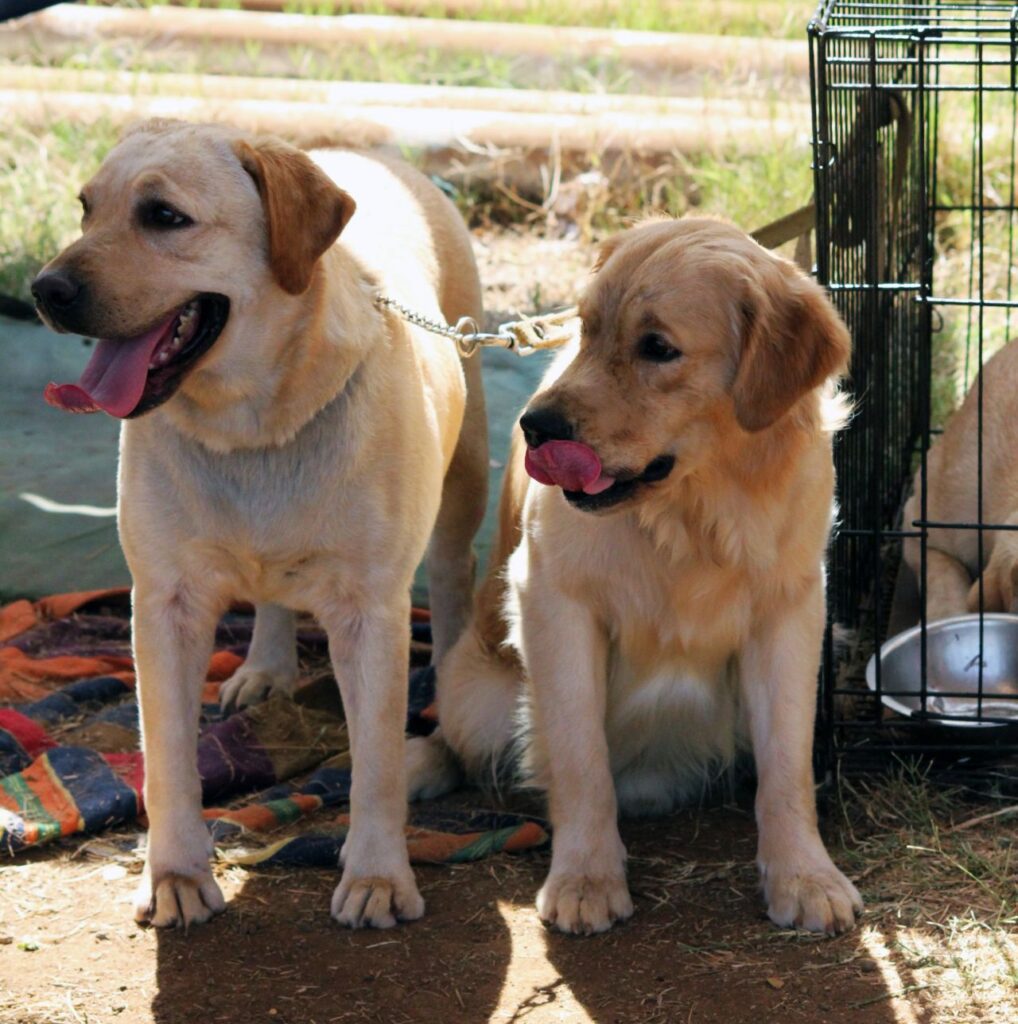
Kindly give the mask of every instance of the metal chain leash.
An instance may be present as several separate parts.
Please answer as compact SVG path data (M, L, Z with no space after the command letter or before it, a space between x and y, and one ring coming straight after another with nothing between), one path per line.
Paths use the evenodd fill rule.
M500 324L497 333L482 332L474 317L461 317L454 326L438 322L412 310L390 297L378 293L375 298L376 307L393 311L405 320L434 334L454 340L462 357L469 358L481 347L500 347L524 356L537 351L561 347L575 336L575 329L569 325L578 318L578 309L573 307L557 312Z

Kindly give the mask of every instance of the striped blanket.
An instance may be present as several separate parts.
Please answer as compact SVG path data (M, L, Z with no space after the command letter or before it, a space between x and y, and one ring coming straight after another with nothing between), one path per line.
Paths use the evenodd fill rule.
M20 601L0 608L0 853L11 854L63 837L89 834L129 822L145 823L143 800L144 761L138 746L138 716L129 639L129 593L121 590L59 595L36 602ZM236 608L221 621L205 684L198 758L207 823L221 858L244 864L335 866L346 833L350 775L349 743L335 682L329 673L326 639L311 622L298 631L303 684L293 700L279 697L228 716L219 707L218 688L243 660L254 622L250 608ZM548 840L542 821L527 816L480 809L416 806L407 829L411 859L417 862L466 862L500 851L518 851L542 845ZM414 611L408 730L422 734L433 728L433 677L426 665L430 640L427 612ZM286 828L306 817L314 830Z

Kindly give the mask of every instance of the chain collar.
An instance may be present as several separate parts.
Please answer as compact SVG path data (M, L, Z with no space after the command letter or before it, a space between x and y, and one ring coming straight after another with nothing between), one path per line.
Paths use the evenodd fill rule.
M393 311L403 319L434 334L454 340L460 355L468 359L481 347L500 347L524 356L537 351L560 347L573 338L576 332L574 321L578 320L578 309L574 307L541 316L506 322L499 326L497 333L482 332L473 317L461 317L454 326L438 322L412 310L392 298L379 293L374 300L377 307Z

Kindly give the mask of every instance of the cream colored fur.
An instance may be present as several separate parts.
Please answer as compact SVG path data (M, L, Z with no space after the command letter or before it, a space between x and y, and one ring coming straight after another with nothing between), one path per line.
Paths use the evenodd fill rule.
M928 452L927 519L940 522L1018 524L1018 343L1010 342L988 360L960 407ZM977 530L932 528L928 531L926 620L930 621L980 611L980 575L982 579L982 611L1018 613L1018 531L984 530L981 558ZM903 518L905 530L921 517L922 470L916 472L914 492L906 505ZM919 579L922 574L920 541L911 537L904 544L904 558ZM982 391L983 494L980 516L978 457L980 383Z
M862 905L857 892L832 863L817 832L811 761L816 685L825 615L823 562L833 506L831 435L840 411L828 380L843 370L850 349L847 333L818 286L727 224L696 219L651 223L613 238L580 305L583 339L557 361L528 408L558 410L613 476L636 474L660 454L674 455L676 467L664 481L641 485L630 499L601 513L577 509L558 488L538 484L523 474L523 436L516 430L505 488L495 562L481 591L473 624L439 666L439 736L409 743L411 795L435 794L454 784L458 764L480 777L510 749L522 714L527 779L547 790L554 837L551 871L536 901L543 920L566 932L600 932L632 912L616 814L661 813L699 792L709 776L730 764L738 744L752 749L758 770L759 863L769 914L777 924L831 932L849 928ZM640 337L650 328L683 353L675 361L657 365L639 357Z
M296 675L294 610L313 612L326 630L347 716L353 751L352 821L331 913L342 925L386 927L424 913L403 839L406 797L403 759L410 580L435 528L428 552L440 653L456 638L468 613L473 569L470 543L483 511L487 464L484 409L477 364L462 367L452 344L411 328L372 304L379 288L432 317L480 316L480 290L467 233L453 208L428 181L404 166L349 153L302 154L279 142L212 126L156 121L127 134L85 188L88 210L81 237L50 264L85 281L95 302L88 331L106 337L135 335L199 292L220 292L232 302L226 329L166 404L123 425L120 451L118 528L134 581L134 639L146 766L145 799L150 827L145 871L136 902L137 920L158 925L195 924L223 909L224 900L210 871L195 755L200 695L218 618L234 598L259 602L250 658L223 692L239 705L293 687ZM185 231L155 232L138 225L138 198L154 192L195 220Z

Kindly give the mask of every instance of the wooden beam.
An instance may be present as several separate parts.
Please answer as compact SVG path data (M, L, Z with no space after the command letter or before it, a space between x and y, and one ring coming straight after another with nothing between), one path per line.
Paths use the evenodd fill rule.
M143 39L150 45L172 42L304 46L327 48L371 45L503 54L536 58L613 59L625 64L670 71L717 71L732 67L750 73L805 75L809 66L806 42L726 36L687 35L639 31L367 15L319 16L184 8L167 6L139 9L60 5L0 27L0 46L23 53L26 40L41 44L63 40Z

